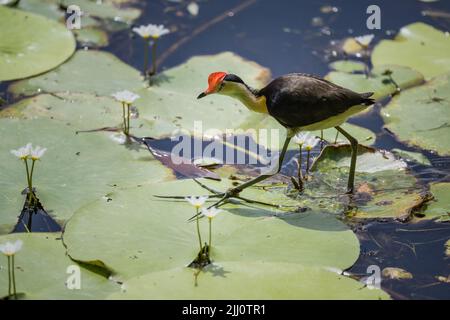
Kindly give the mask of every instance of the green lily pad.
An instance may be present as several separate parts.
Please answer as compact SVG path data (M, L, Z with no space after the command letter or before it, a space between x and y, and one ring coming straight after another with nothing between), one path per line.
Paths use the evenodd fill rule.
M59 234L43 233L25 233L23 234L13 234L0 237L0 243L19 240L23 241L22 249L15 255L15 272L17 292L24 293L24 299L97 299L101 299L117 291L120 291L120 286L112 281L105 278L84 268L80 267L81 289L69 289L66 284L70 275L66 270L71 266L79 266L67 256ZM7 259L3 254L0 258L0 296L6 296L8 293L8 276Z
M15 223L24 203L24 196L20 194L26 186L25 165L9 152L31 141L35 145L40 145L49 149L42 159L36 166L34 184L37 190L37 195L48 212L59 219L68 219L75 210L120 188L134 187L147 184L153 181L162 181L173 177L171 172L150 156L145 148L130 150L114 141L114 133L101 132L81 134L76 134L84 120L83 118L69 121L62 121L34 118L36 119L0 119L0 133L3 139L0 149L0 187L2 191L0 195L0 225L2 230L10 229Z
M439 221L446 221L450 220L450 201L449 197L450 191L450 183L446 182L440 182L436 183L432 183L430 186L430 190L433 196L434 196L434 200L429 203L426 208L424 213L426 218L439 218Z
M379 100L388 96L396 92L396 86L390 80L389 76L383 74L389 69L392 73L392 78L402 90L423 83L423 77L420 73L409 68L395 65L377 65L371 71L371 75L368 79L364 74L354 74L345 72L333 71L327 74L326 79L334 83L360 93L367 92L374 92L372 98Z
M64 11L61 10L59 4L59 0L21 0L18 4L17 8L22 10L31 12L42 15L48 18L55 20L62 20L65 16Z
M47 119L60 122L62 124L71 123L76 127L75 131L84 131L97 130L103 128L120 128L123 120L122 115L122 104L111 97L101 97L88 94L78 93L59 93L57 94L41 94L37 96L23 99L15 104L0 110L0 118L37 119ZM132 132L138 136L147 136L146 127L149 126L148 121L141 119L136 119L132 118L130 123Z
M142 77L138 71L121 61L112 54L100 51L88 50L90 51L79 50L75 54L69 61L58 68L46 74L14 83L9 89L14 95L34 95L40 92L58 93L61 92L70 92L91 93L97 95L109 96L117 91L137 89L143 87Z
M414 176L406 170L406 163L395 158L394 154L384 151L378 151L371 148L360 146L356 168L355 187L355 194L353 198L354 210L348 213L357 218L393 218L404 220L409 218L414 208L424 201ZM311 168L315 175L311 182L305 186L305 195L300 196L306 200L309 196L313 199L308 203L312 206L322 205L324 211L333 212L342 212L342 206L337 205L335 200L317 204L317 197L322 197L336 198L336 190L342 190L341 193L345 192L349 171L351 149L349 145L341 145L337 146L326 146Z
M396 148L391 150L393 153L402 158L411 161L424 165L430 166L432 164L431 163L426 156L421 153L407 151Z
M450 43L448 33L447 34L425 23L418 22L406 26L402 28L394 40L384 40L377 44L372 53L372 62L374 66L379 66L388 64L392 64L406 66L419 71L428 79L433 77L450 71L450 57L448 53L450 50Z
M194 208L184 200L167 200L155 198L154 195L170 195L205 194L205 190L201 188L192 180L183 180L167 183L161 183L114 193L110 195L111 201L98 201L79 210L67 223L63 238L71 257L79 261L101 261L118 275L122 279L127 279L147 273L185 267L193 261L199 249L198 239L196 235L196 224L187 221L195 212ZM352 265L359 255L359 244L354 234L344 224L333 217L319 212L310 212L302 214L261 206L245 206L241 204L229 204L221 208L225 209L213 220L212 259L220 264L224 261L280 263L293 263L303 266L318 266L345 269ZM297 202L281 194L252 188L243 192L242 196L252 199L286 206ZM204 181L212 188L223 190L229 186L229 182ZM207 219L200 219L203 241L207 241L208 227ZM85 246L91 241L95 241L95 246Z
M104 47L108 45L109 43L108 36L106 32L100 29L96 28L89 27L87 28L83 28L78 30L74 30L77 40L80 44L84 46L95 47Z
M331 63L330 63L329 67L334 70L348 73L357 72L361 72L365 70L366 66L363 62L352 60L338 60L340 61L335 61Z
M64 25L38 15L0 6L0 81L18 79L28 77L45 72L58 66L70 57L73 53L75 49L75 41L71 32L66 29Z
M101 2L90 0L62 0L61 2L63 6L75 5L79 6L82 10L84 12L90 16L98 17L104 19L108 19L130 23L140 17L141 13L140 9L128 7L124 8L120 8L110 1L101 1Z
M382 115L385 122L385 127L396 134L399 139L411 145L418 146L422 148L435 151L441 155L450 155L450 125L448 121L450 114L450 109L449 105L450 97L450 74L446 74L438 77L421 86L404 91L400 95L395 97L382 111Z
M194 270L186 268L176 268L169 270L150 273L134 278L124 283L124 292L111 294L108 299L226 299L324 299L389 299L388 295L380 290L372 290L364 288L362 284L352 279L319 268L286 263L238 262L224 262L219 264L206 267L197 277L197 286L194 285Z

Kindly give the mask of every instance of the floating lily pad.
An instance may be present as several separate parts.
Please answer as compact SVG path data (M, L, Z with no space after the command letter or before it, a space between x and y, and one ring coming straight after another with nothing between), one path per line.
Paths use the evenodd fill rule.
M395 133L398 138L406 143L426 149L435 151L441 155L450 155L450 125L449 121L450 113L450 74L437 77L424 85L406 90L392 100L382 111L382 115L385 121L385 125L390 131Z
M150 273L136 277L124 283L124 292L111 294L108 299L238 299L372 299L389 299L388 295L380 290L372 290L364 288L362 284L354 280L325 270L321 268L286 263L248 262L224 262L217 265L208 266L197 277L197 286L194 285L194 270L186 268L175 268L170 270Z
M192 180L183 180L175 182L162 183L114 193L110 195L111 201L98 201L79 210L66 226L64 237L64 241L72 258L81 261L100 260L124 279L153 272L185 267L193 260L199 250L195 223L190 223L186 220L195 213L195 209L184 200L167 200L155 198L154 195L170 195L205 194L205 190L201 188ZM352 265L359 255L359 244L354 234L341 222L332 216L314 212L300 214L278 209L253 205L230 204L222 207L223 211L213 221L212 259L219 264L226 261L278 263L294 263L300 266L332 266L343 269ZM286 206L297 203L280 193L269 192L258 189L244 190L242 196L252 199ZM229 186L229 182L204 181L211 187L224 191ZM204 241L207 241L208 222L202 219L201 226ZM85 246L91 241L96 241L94 246Z
M13 80L32 76L47 71L56 67L69 58L75 50L75 41L71 32L65 28L65 26L47 18L34 14L0 6L0 80Z
M58 93L59 92L74 92L91 93L97 95L109 96L117 91L138 89L143 86L142 78L139 72L121 61L112 54L100 51L90 51L79 50L75 54L69 61L51 72L15 83L8 89L15 95L33 95L40 92Z
M403 159L415 162L419 164L430 166L432 164L431 163L426 156L421 153L407 151L396 148L391 150L392 152Z
M124 8L120 8L110 1L101 1L101 2L89 0L62 0L61 2L63 6L75 5L79 6L86 15L97 17L104 19L108 19L130 23L140 17L141 13L140 9L128 7Z
M131 150L113 141L111 137L112 133L100 132L85 134L75 134L82 127L83 119L74 119L66 122L48 119L0 119L0 134L4 138L0 148L0 187L2 191L0 195L0 225L3 232L15 224L24 202L24 196L20 194L26 186L26 177L24 164L11 154L10 150L15 149L29 142L46 147L48 151L40 162L36 165L34 184L37 190L37 195L48 213L59 219L68 219L75 210L120 188L134 187L147 184L153 181L160 181L172 178L172 173L151 156L145 148L138 148Z
M348 73L357 72L362 72L364 71L366 67L365 63L359 61L349 60L341 60L330 63L330 68L334 69L334 70Z
M77 40L80 44L84 46L95 47L104 47L108 45L109 43L108 37L107 33L100 29L88 27L89 28L83 28L78 30L74 30Z
M388 75L382 75L391 70L393 79L401 89L405 89L423 83L423 76L418 72L406 67L391 65L380 65L374 67L371 71L371 75L368 79L365 74L354 74L345 72L331 71L325 78L334 83L360 93L367 92L374 92L373 98L377 100L384 98L397 91L395 84L391 82Z
M406 66L419 71L428 79L433 77L450 71L450 57L447 52L450 52L450 40L449 35L431 26L424 23L419 22L404 26L394 40L382 40L375 48L372 55L372 63L376 66L391 64Z
M23 244L22 249L16 254L15 261L15 271L17 291L24 294L23 299L59 299L100 299L104 298L108 295L121 290L119 285L91 271L80 267L81 285L81 289L68 289L66 283L70 276L67 271L70 266L79 266L67 256L59 234L41 233L27 233L2 236L0 238L0 244L9 241L23 240ZM8 276L7 259L2 255L0 258L0 297L8 295Z
M434 197L434 200L429 203L428 204L424 213L427 218L439 218L440 221L445 221L450 220L450 200L449 196L450 192L450 183L446 182L440 183L432 183L430 186L430 191Z
M55 20L62 20L65 16L64 11L61 10L59 4L59 0L20 0L17 7L22 10L31 12L42 15L48 18Z
M88 94L78 93L60 93L56 94L41 94L37 96L20 100L19 102L0 111L0 118L37 119L47 119L60 122L62 124L70 123L77 127L73 131L87 131L98 130L103 128L108 129L121 128L123 119L122 116L122 105L111 97L101 97ZM130 123L132 133L138 136L147 136L146 127L149 126L148 121L141 119L136 119L132 118Z
M406 170L406 163L397 159L391 153L360 146L356 169L355 188L355 195L353 199L353 210L351 214L357 218L368 218L389 217L404 220L410 218L411 210L423 202L420 189L414 176ZM306 191L303 198L311 197L311 206L322 206L324 211L333 212L342 212L342 207L336 204L343 201L336 195L336 190L342 190L341 195L345 192L348 178L351 149L349 145L342 145L338 146L326 146L311 168L315 173L312 181L305 186ZM317 197L323 198L329 197L328 202L317 204Z

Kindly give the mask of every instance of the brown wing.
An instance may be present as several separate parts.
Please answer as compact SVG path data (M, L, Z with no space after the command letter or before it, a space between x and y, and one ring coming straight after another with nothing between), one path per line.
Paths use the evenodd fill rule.
M283 76L274 80L264 88L260 90L259 94L265 96L269 113L283 125L286 127L297 127L309 125L326 119L344 112L353 106L361 104L372 104L373 100L368 98L373 94L369 93L360 94L339 86L320 78L309 75L296 73Z

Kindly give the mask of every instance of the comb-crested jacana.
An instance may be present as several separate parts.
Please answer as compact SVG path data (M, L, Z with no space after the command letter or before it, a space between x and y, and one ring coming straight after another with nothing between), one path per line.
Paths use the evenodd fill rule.
M209 87L197 97L199 99L214 94L225 95L237 99L252 111L271 115L283 126L287 129L287 136L280 154L277 171L272 174L263 174L224 193L222 199L214 205L218 205L228 198L238 195L243 190L279 172L291 138L299 131L321 130L334 127L348 139L352 148L350 170L347 189L347 193L353 193L358 144L357 140L340 127L349 117L363 110L374 103L371 92L360 94L332 83L326 80L308 74L296 73L286 75L276 78L263 88L259 90L251 88L241 78L236 75L223 72L216 72L209 75L208 81Z

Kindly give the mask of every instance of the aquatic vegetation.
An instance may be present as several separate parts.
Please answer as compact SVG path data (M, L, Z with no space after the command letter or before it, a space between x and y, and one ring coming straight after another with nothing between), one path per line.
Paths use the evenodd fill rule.
M130 126L131 110L131 106L134 102L136 100L140 98L140 96L132 92L125 90L126 91L121 91L117 92L112 95L116 100L122 104L123 129L123 133L128 137L130 134Z
M156 53L157 47L157 42L159 38L171 32L162 25L156 25L150 24L148 25L142 25L139 27L132 28L134 29L132 30L144 39L144 62L143 73L146 78L148 75L152 76L156 74L157 70L157 64L156 59L157 51ZM148 66L148 49L151 44L152 48L152 68L149 73Z
M414 70L407 67L392 65L376 65L371 71L371 76L367 79L365 75L347 72L333 71L326 75L326 79L339 85L344 86L357 92L365 92L367 91L374 92L373 99L379 100L397 92L397 86L403 89L419 85L424 81L422 74ZM387 75L386 70L389 70L391 73ZM391 80L392 78L395 82L395 85Z
M390 64L409 67L422 73L427 80L450 71L450 57L448 53L450 50L450 42L447 34L431 26L421 22L417 22L406 26L400 29L394 40L381 40L375 47L372 54L372 62L375 67L383 65Z
M301 190L303 189L303 185L302 164L302 156L303 152L302 148L303 146L306 142L309 136L309 133L305 132L300 132L302 133L298 133L292 138L293 142L299 146L298 170L298 179L297 181L298 189Z
M370 56L369 47L374 38L374 34L367 34L369 35L358 36L354 38L355 40L363 49L365 51L364 56L366 60L365 67L365 71L366 77L367 77L371 76L370 69Z
M21 250L23 243L21 240L17 240L14 242L7 242L3 244L0 244L0 251L7 257L8 263L8 297L13 297L17 300L17 294L15 276L15 255Z
M200 230L199 221L200 217L199 216L199 211L200 209L204 204L208 198L208 196L202 196L198 197L192 196L191 197L187 197L185 198L191 205L195 207L196 211L196 220L197 232L199 243L199 250L200 248L199 254L203 253L203 248Z
M27 206L30 208L34 208L37 204L37 199L33 187L33 177L36 160L37 162L43 156L47 149L39 146L33 148L31 143L28 143L26 146L22 147L17 150L11 150L11 153L17 157L24 162L26 170L28 191L27 192L27 197L28 201ZM31 160L31 171L29 166L28 160Z
M51 70L65 61L74 53L76 44L74 37L71 31L61 24L42 16L18 10L0 6L0 81L25 78ZM51 30L51 37L49 37L49 30Z
M217 207L214 207L210 208L204 209L201 211L202 215L203 215L208 218L209 228L209 233L208 250L208 254L211 255L212 247L212 220L216 215L222 211L222 210L215 208Z
M324 140L342 144L328 147L315 159L318 132L310 132L308 147L306 137L299 137L291 147L300 154L297 179L302 182L302 194L292 192L288 180L282 174L243 193L243 198L254 199L254 204L237 199L219 208L204 209L206 199L194 197L190 204L184 200L186 194L200 194L205 191L190 180L171 181L180 173L160 158L170 156L169 151L147 149L144 143L122 144L124 135L116 132L120 124L126 134L131 134L130 118L134 118L132 135L161 143L156 139L169 137L175 129L182 128L197 138L214 136L207 129L241 128L263 146L275 151L285 136L270 137L265 141L258 140L264 135L259 129L281 129L280 125L265 115L248 113L243 107L223 98L212 101L195 101L191 95L202 87L205 75L217 69L244 75L251 86L262 87L270 78L269 69L230 53L198 57L157 74L156 51L159 38L169 32L161 25L137 34L143 38L146 52L144 75L152 74L152 88L145 87L140 72L106 52L80 50L37 75L11 84L5 97L13 97L17 103L0 110L0 136L6 137L0 147L0 235L6 241L22 240L24 244L17 269L21 270L19 286L28 298L112 298L230 298L287 299L310 298L390 298L384 291L366 289L348 273L342 272L354 264L360 252L358 238L342 220L361 222L363 218L426 219L437 217L443 221L448 218L448 183L431 183L429 192L435 199L426 202L423 195L426 190L408 170L405 162L384 151L360 147L360 158L357 168L357 190L351 201L343 193L349 157L347 141L332 129L319 133ZM446 85L434 86L436 78L422 86L424 76L433 71L425 62L418 68L409 56L401 67L376 57L370 79L363 74L364 64L359 61L334 61L329 79L357 91L375 91L377 99L396 95L387 109L382 111L387 128L401 140L446 155L446 125L421 114L427 107L434 116L447 103ZM6 235L12 228L23 205L23 197L19 196L22 180L17 178L23 171L9 151L27 143L30 138L52 150L52 156L39 163L39 200L59 222L67 222L63 234L26 234ZM92 16L83 17L83 30L74 31L80 45L98 46L106 44L105 31L128 29L141 11L115 1L98 2L85 0L61 1L61 8L50 1L22 0L18 8L36 12L56 20L63 18L64 5L78 4ZM238 168L224 164L209 177L221 177L222 181L200 180L213 189L225 190L251 178L257 168ZM198 274L198 286L194 288L192 268L185 268L199 253L211 256L212 238L214 236L214 262L204 266ZM379 134L353 124L347 124L343 127L363 144L374 143ZM30 167L43 155L44 150L25 146L14 151L15 157L28 159ZM369 59L373 37L353 38L358 58ZM77 272L62 273L69 265L73 271L80 267L83 275L82 290L70 290ZM404 138L425 135L437 130L436 143L429 140L416 144ZM0 277L0 296L16 294L12 284L8 293L7 277ZM176 193L181 201L168 201L153 196ZM196 208L196 225L188 223L186 213L193 211L191 205ZM194 163L202 166L221 162L207 160L202 154ZM428 35L424 47L413 52L428 52L434 40ZM427 86L414 98L406 99L410 91ZM0 56L5 42L0 30ZM197 130L194 120L202 120L202 130ZM151 45L153 67L147 61ZM314 179L304 179L309 172L314 170ZM302 175L302 162L306 160L306 173ZM170 21L172 33L179 26ZM408 102L411 106L409 114L403 108ZM395 39L396 48L406 46ZM287 163L282 172L292 172ZM123 105L121 113L114 98ZM430 126L416 125L422 120ZM118 89L129 92L116 95ZM379 107L371 109L378 115ZM433 48L445 48L433 43ZM3 12L0 7L0 26Z
M450 155L450 127L448 121L450 114L450 74L445 74L434 78L423 85L406 90L403 90L401 94L394 97L381 112L381 114L385 122L385 127L397 135L398 138L408 144L430 150L434 151L441 155Z
M19 81L14 83L10 86L9 91L15 96L31 96L41 92L52 93L59 95L70 93L78 93L91 94L99 96L109 96L117 91L118 87L122 90L136 91L142 88L142 78L139 71L124 63L117 57L107 52L99 51L90 51L78 50L67 62L57 68L42 75ZM111 77L112 74L117 76Z
M307 156L306 175L310 174L309 173L310 167L310 158L312 149L318 144L321 140L313 136L310 136L306 139L305 144L305 148L307 152Z
M254 291L245 280L251 270L258 288L279 288L280 283L291 283L293 274L299 275L298 281L305 281L305 287L321 289L316 293L318 297L329 298L338 294L329 292L336 283L341 283L338 291L346 297L355 296L359 294L374 298L388 298L384 292L362 289L359 283L351 279L321 269L330 265L346 270L359 256L359 243L352 231L340 221L319 209L302 214L257 205L245 206L240 203L231 203L221 208L224 212L214 217L214 263L204 268L198 278L199 287L193 287L193 270L185 267L198 254L198 246L193 246L198 240L197 234L191 230L194 226L186 221L186 214L192 207L188 202L163 200L153 197L154 193L183 195L187 193L200 194L205 191L193 180L178 180L172 182L151 184L145 187L117 191L110 195L111 201L98 200L80 209L66 225L64 239L70 256L78 261L99 261L122 276L127 285L127 292L114 294L110 297L130 298L139 290L142 299L156 293L150 283L155 283L157 288L176 286L181 290L178 297L189 294L199 297L219 298L225 294L220 286L212 289L210 282L216 284L221 277L212 277L211 271L218 266L223 268L227 282L236 298L249 297ZM242 195L260 201L282 204L286 206L298 204L296 200L290 199L281 192L253 188ZM225 179L221 182L205 180L213 189L223 189L231 186L233 180ZM285 291L286 297L296 298L307 297L308 292L292 288ZM308 277L328 278L330 286L327 291ZM276 291L266 290L263 297L273 297ZM85 247L85 242L95 240L96 246ZM157 296L163 298L169 293L163 289ZM207 224L200 224L201 231L207 231ZM163 219L164 223L151 223Z

